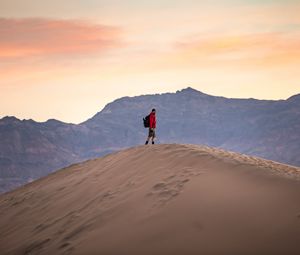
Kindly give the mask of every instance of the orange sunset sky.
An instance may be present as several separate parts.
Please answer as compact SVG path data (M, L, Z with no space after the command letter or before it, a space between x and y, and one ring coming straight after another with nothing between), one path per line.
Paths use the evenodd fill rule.
M120 97L152 93L172 92L189 86L209 94L230 97L268 99L285 99L300 92L300 0L243 0L217 0L203 1L187 0L183 1L175 0L127 0L0 0L0 118L7 115L42 121L53 118L68 122L80 123L102 109L109 102Z

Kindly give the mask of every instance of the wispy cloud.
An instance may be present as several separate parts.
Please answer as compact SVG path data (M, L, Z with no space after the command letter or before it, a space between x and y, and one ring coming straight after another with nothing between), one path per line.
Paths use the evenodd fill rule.
M278 64L282 65L291 61L298 61L300 56L300 32L286 33L277 33L272 33L237 34L213 36L205 36L193 39L189 38L185 40L180 41L175 44L176 54L177 58L186 63L187 61L193 64L196 62L202 62L207 64L211 63L220 62L224 65L224 62L248 63L274 64Z
M68 55L86 54L104 51L108 49L120 46L121 42L121 32L120 28L114 27L78 20L49 19L41 18L26 18L20 19L4 18L0 18L0 58L14 58L35 56Z

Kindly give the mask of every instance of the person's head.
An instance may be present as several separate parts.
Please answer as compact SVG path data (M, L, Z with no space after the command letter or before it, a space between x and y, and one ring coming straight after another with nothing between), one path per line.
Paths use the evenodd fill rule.
M156 110L153 108L151 112L154 114L156 113Z

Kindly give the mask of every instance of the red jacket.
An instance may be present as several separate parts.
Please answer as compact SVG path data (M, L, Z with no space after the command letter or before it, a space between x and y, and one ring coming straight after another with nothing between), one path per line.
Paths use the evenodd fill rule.
M150 126L148 127L152 128L156 128L156 118L155 113L151 112L150 115Z

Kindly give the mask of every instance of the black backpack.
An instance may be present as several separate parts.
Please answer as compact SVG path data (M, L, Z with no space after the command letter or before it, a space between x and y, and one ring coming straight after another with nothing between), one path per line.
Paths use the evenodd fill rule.
M150 115L148 115L144 118L143 119L144 127L146 128L150 127Z

